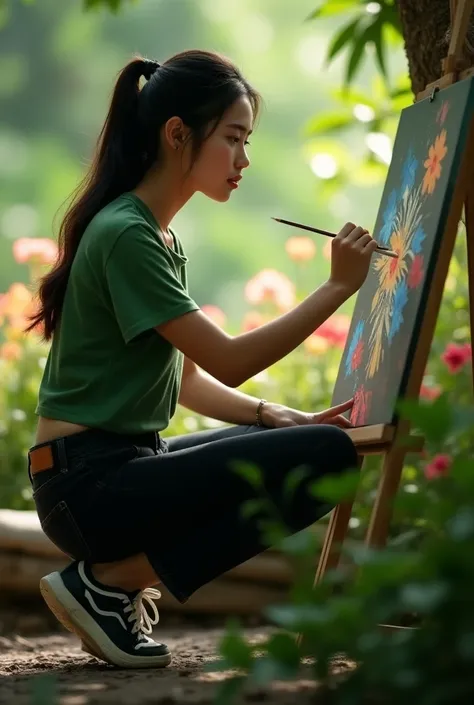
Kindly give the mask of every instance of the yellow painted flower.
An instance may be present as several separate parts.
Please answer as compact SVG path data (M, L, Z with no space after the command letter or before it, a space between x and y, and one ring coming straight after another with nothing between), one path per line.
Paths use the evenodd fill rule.
M428 158L424 161L424 166L426 170L423 180L422 189L423 194L427 193L431 194L434 190L438 179L440 178L441 172L441 161L447 155L446 138L446 130L443 130L436 138L434 144L430 146Z
M407 266L405 259L407 252L406 246L407 242L407 237L403 227L400 230L393 233L390 239L390 247L399 255L397 259L387 257L382 255L377 258L374 263L374 270L378 271L380 289L377 292L377 302L372 304L372 310L377 303L382 292L393 292L399 281L406 272Z

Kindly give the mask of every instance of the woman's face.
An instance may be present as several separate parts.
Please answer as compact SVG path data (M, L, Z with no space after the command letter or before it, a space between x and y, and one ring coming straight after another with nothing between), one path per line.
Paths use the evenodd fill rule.
M204 142L198 157L192 168L189 177L192 189L200 192L216 201L224 202L228 200L232 191L236 189L243 170L249 166L250 162L246 152L247 138L252 133L253 114L250 102L246 96L242 96L229 108L215 130Z

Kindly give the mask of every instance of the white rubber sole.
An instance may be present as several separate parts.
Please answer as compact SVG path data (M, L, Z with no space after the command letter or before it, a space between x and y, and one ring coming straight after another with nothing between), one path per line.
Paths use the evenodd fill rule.
M43 577L40 581L40 589L42 596L49 608L64 627L78 636L83 641L83 649L92 655L103 660L107 663L126 668L166 667L171 661L171 653L158 656L133 656L123 651L115 645L95 621L67 589L64 584L58 571Z

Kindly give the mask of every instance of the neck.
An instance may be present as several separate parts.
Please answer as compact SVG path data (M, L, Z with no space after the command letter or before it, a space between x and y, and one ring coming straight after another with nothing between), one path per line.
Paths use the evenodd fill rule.
M153 167L133 191L150 209L163 232L166 232L173 218L192 196L194 192L190 186L184 181L181 169L161 166L163 167Z

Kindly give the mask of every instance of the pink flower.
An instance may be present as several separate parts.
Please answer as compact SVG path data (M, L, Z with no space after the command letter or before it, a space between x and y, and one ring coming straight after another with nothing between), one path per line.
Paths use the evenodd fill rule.
M56 242L48 238L18 238L13 244L13 253L15 260L19 263L26 263L33 259L37 260L40 264L53 264L56 260L58 252L58 248Z
M344 314L333 314L316 329L315 334L327 340L330 344L340 348L344 348L347 337L350 327L351 321L350 317Z
M446 475L452 463L452 460L450 456L446 454L439 454L434 456L430 463L425 464L424 472L426 479L431 480L435 479L442 476Z
M265 323L265 319L263 315L258 311L248 311L244 316L242 323L242 332L248 332L255 329L259 327Z
M432 387L426 385L422 383L419 394L420 398L427 400L432 401L439 397L442 391L440 386L436 385Z
M285 248L288 255L292 260L299 262L303 262L311 260L316 255L316 248L315 244L311 238L306 236L293 236L286 241Z
M454 343L450 343L446 346L445 350L441 356L441 360L446 364L450 373L455 374L459 372L462 368L472 357L472 350L471 345L467 343L461 345Z
M219 326L222 328L225 326L227 319L226 315L222 309L217 306L210 304L206 304L200 307L203 313L204 313Z
M263 269L247 282L245 289L245 297L247 301L253 305L258 305L268 301L276 304L279 309L283 311L291 309L295 302L295 287L292 281L284 274L272 269Z

